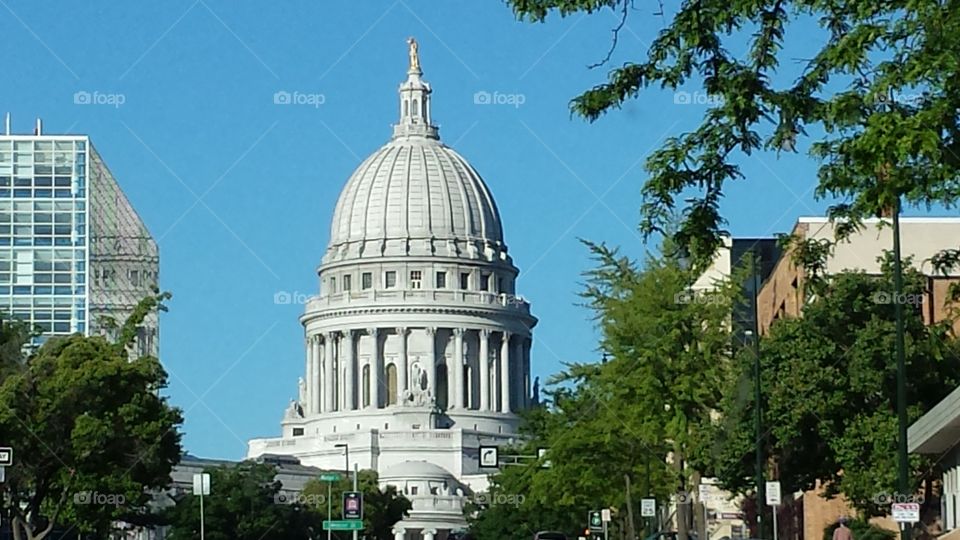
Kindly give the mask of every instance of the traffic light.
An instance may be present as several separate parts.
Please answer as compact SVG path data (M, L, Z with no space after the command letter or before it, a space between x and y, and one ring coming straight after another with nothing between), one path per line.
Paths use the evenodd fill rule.
M591 510L588 515L588 521L589 529L594 530L603 530L602 512L599 510Z

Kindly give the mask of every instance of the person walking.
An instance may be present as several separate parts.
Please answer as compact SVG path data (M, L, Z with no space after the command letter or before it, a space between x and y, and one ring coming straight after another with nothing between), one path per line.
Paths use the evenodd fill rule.
M849 519L845 516L840 516L839 521L839 525L834 531L833 536L833 540L854 540L854 538L851 529L847 525Z

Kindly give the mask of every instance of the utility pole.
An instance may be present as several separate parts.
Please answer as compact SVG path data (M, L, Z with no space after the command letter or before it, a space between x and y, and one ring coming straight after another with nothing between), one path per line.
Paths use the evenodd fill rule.
M910 492L908 467L907 434L908 428L907 419L904 329L903 306L903 282L900 237L900 198L898 194L895 204L893 214L894 296L894 301L896 324L897 397L897 409L899 433L898 438L898 490L901 497L906 496ZM911 524L904 524L901 533L902 540L911 540Z
M759 321L758 309L760 282L759 272L760 256L756 243L752 251L753 296L752 306L753 318L753 327L752 331L754 355L755 359L754 367L755 391L755 461L755 479L757 492L756 501L756 517L757 537L761 539L765 538L762 513L765 502L765 489L763 469L764 454L763 450L761 372Z

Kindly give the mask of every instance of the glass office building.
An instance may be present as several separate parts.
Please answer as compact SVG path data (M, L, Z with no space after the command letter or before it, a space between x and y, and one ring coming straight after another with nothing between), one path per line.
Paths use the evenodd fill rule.
M138 301L153 292L157 286L159 263L157 246L86 135L41 135L39 127L34 135L0 135L0 313L29 323L42 332L40 343L51 336L75 333L111 335L113 322L121 325ZM134 354L158 355L158 318L152 313L140 329Z

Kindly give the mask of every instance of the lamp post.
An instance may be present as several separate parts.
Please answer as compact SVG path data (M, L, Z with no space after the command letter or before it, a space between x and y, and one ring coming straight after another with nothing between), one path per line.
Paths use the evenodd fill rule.
M903 284L900 233L900 199L898 195L893 211L892 222L893 227L894 285L894 301L896 324L896 360L898 435L898 488L901 498L910 492L908 464L907 437L908 426L906 397L905 366L904 322L902 300L903 296ZM901 535L902 540L910 540L912 535L911 524L903 524Z
M335 445L335 448L344 448L345 458L345 470L349 478L350 473L349 450L349 445L346 443L340 443ZM358 479L356 470L354 470L353 479L353 490L357 492L358 486ZM358 536L358 531L355 530L352 532L353 540L357 540Z
M764 539L764 526L762 516L765 500L765 487L763 469L763 448L762 415L761 366L758 303L759 299L760 278L759 273L760 255L757 249L753 249L751 262L753 283L752 314L752 329L744 333L752 337L754 357L755 407L755 478L757 494L756 501L756 512L757 538Z

